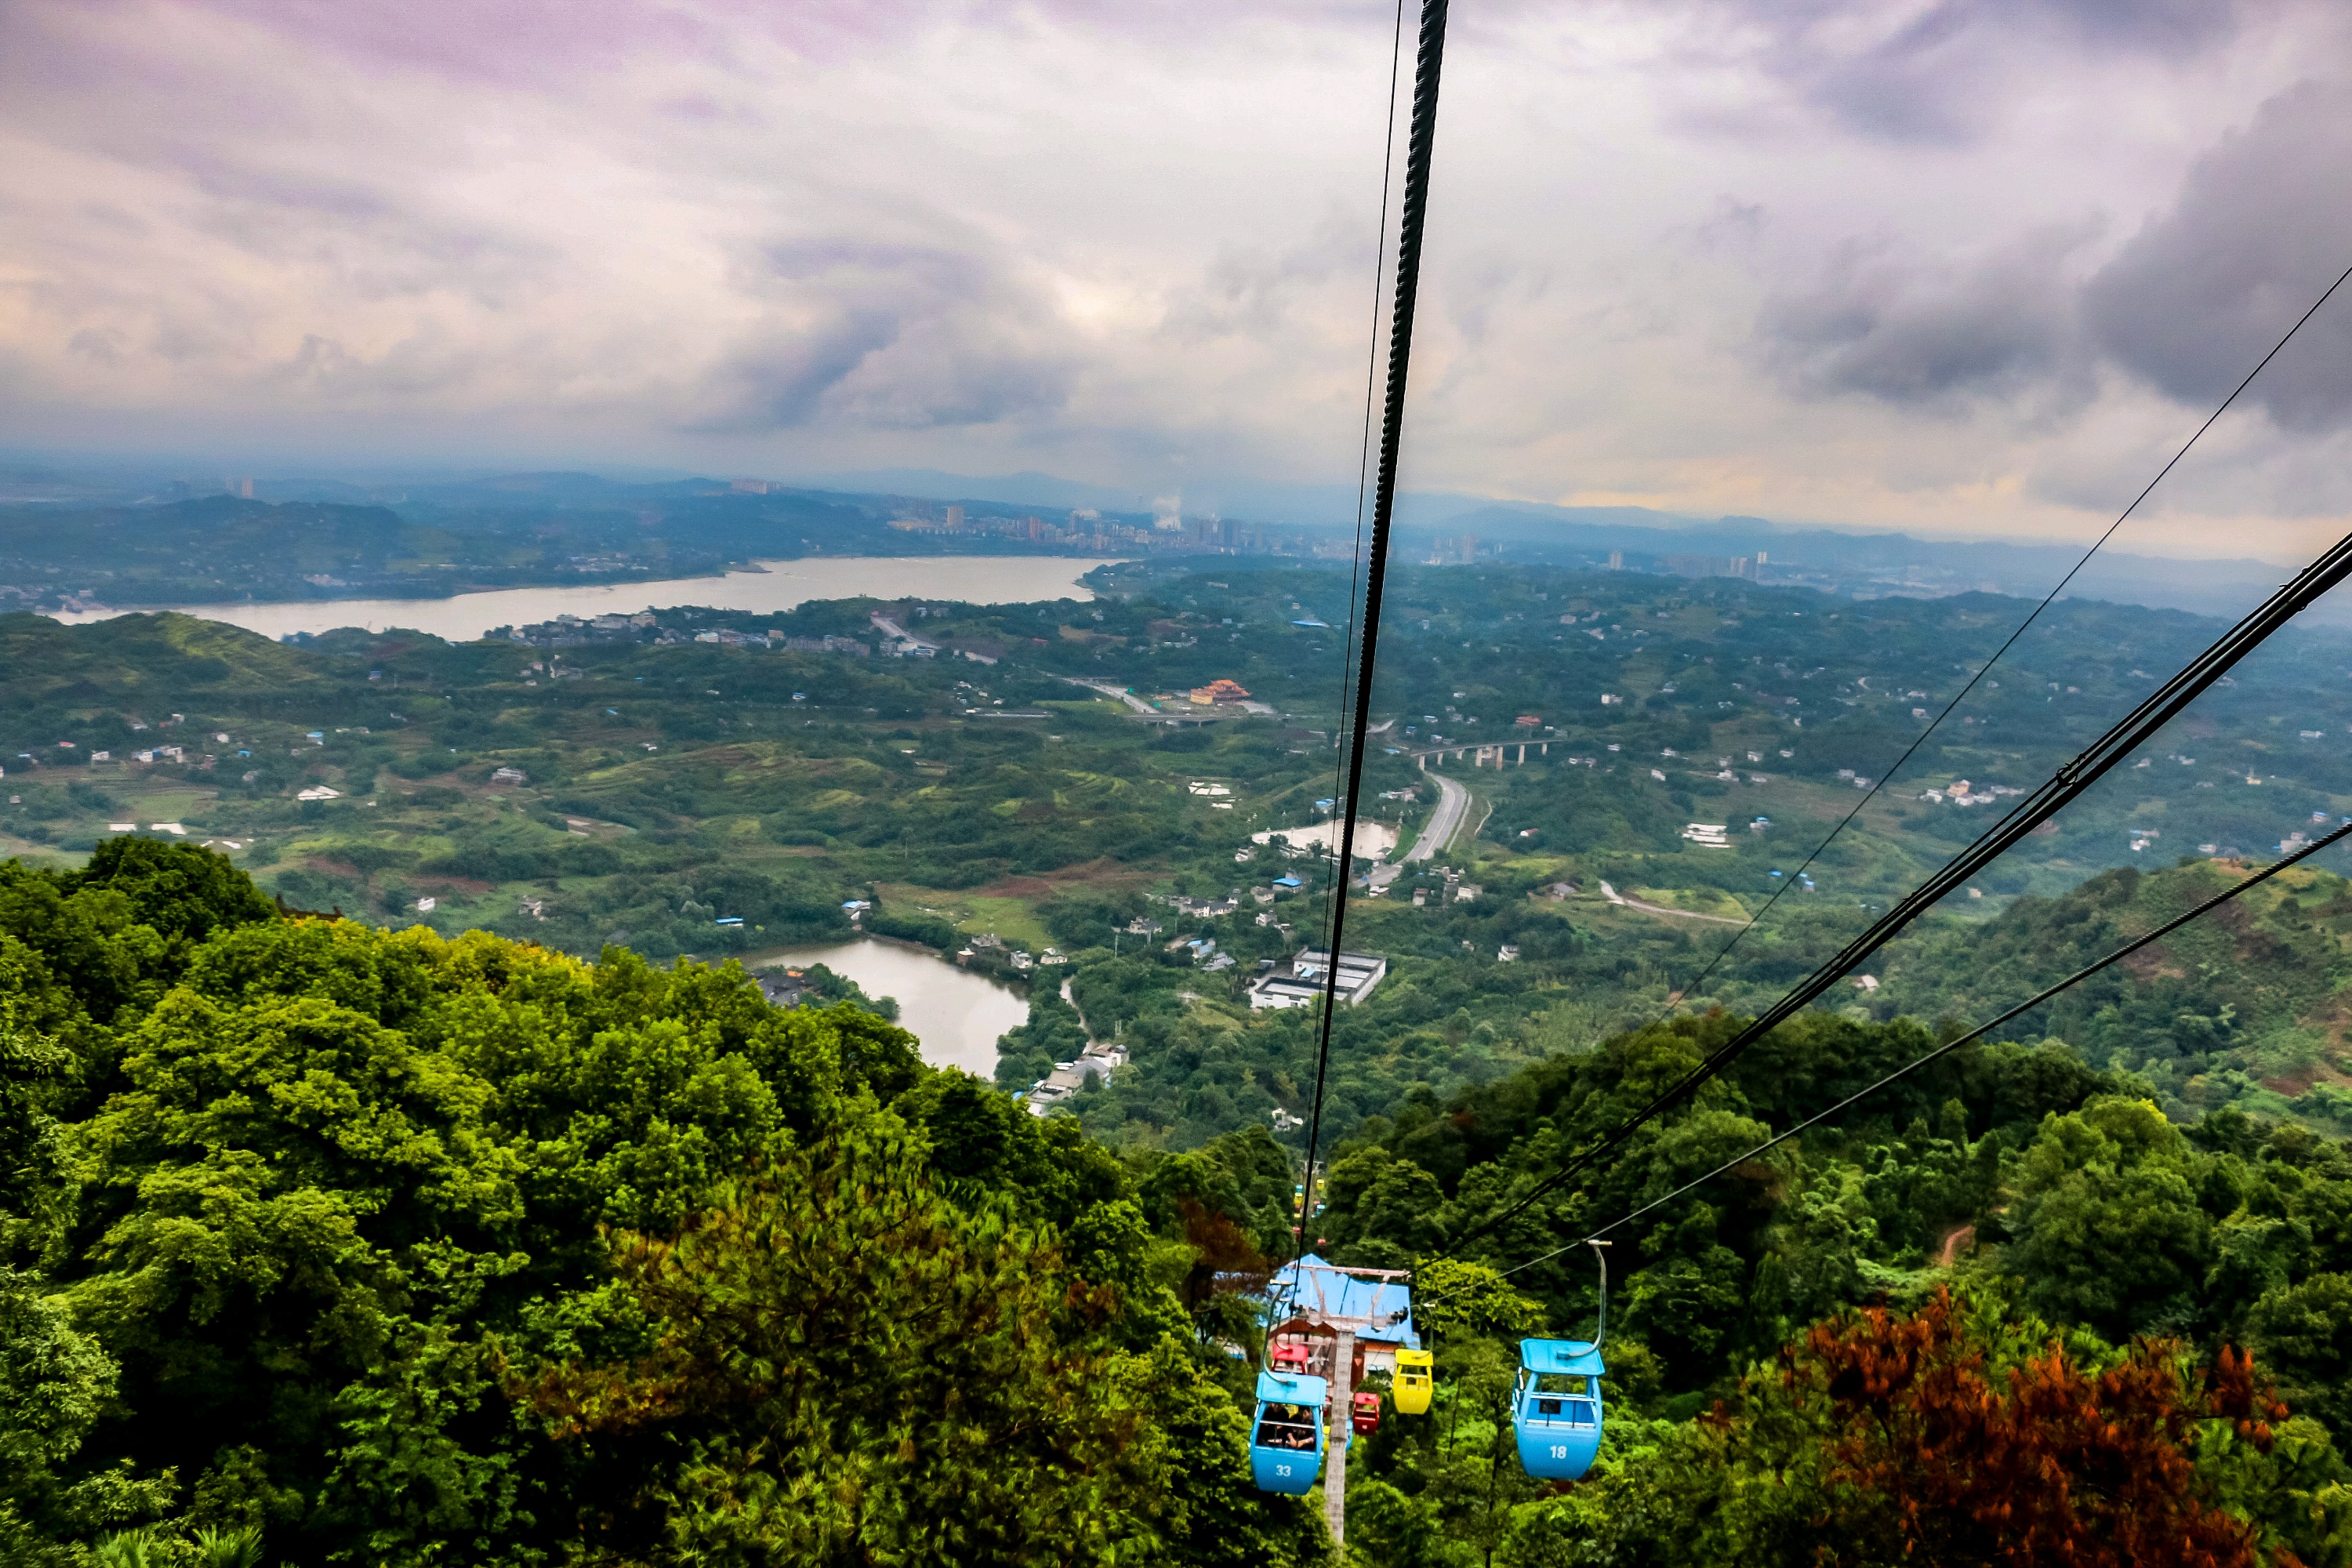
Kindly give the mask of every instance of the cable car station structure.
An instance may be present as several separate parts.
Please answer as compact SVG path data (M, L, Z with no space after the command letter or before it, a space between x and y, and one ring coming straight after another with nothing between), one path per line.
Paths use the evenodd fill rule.
M1312 1488L1318 1454L1324 1459L1326 1515L1335 1543L1343 1540L1347 1450L1350 1436L1378 1429L1381 1397L1363 1385L1368 1372L1398 1372L1401 1355L1409 1368L1426 1358L1413 1326L1407 1271L1339 1267L1309 1252L1276 1271L1267 1290L1265 1369L1259 1376L1252 1443L1253 1479L1264 1489L1302 1494ZM1426 1378L1419 1382L1416 1415L1427 1409ZM1300 1444L1311 1421L1315 1448L1311 1453ZM1406 1408L1402 1386L1398 1407Z

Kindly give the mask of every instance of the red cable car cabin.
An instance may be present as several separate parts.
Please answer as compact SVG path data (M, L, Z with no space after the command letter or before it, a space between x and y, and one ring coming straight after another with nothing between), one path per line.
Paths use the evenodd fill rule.
M1376 1432L1380 1424L1381 1410L1381 1399L1378 1393L1362 1389L1352 1394L1350 1402L1352 1408L1352 1430L1359 1435L1370 1435Z
M1270 1369L1278 1373L1304 1374L1309 1371L1309 1351L1305 1344L1293 1342L1275 1344L1269 1351L1268 1363Z

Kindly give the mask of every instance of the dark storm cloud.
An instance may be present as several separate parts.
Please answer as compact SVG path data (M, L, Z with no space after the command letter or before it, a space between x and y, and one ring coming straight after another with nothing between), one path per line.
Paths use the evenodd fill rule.
M745 291L774 303L777 320L729 355L711 389L717 406L689 421L689 427L705 432L753 433L841 421L871 427L914 429L987 424L1058 407L1067 397L1071 373L1066 357L1040 336L1053 312L979 256L943 247L835 239L781 242L761 251L744 277Z
M2048 236L1974 265L1934 267L1854 247L1838 256L1817 284L1774 298L1759 314L1757 337L1766 361L1792 390L1808 396L1863 395L1896 405L1931 405L1977 395L2086 396L2089 368L2103 361L2189 406L2217 405L2352 261L2352 208L2345 170L2352 169L2352 83L2308 80L2273 98L2192 165L2169 207L2149 219L2087 283L2069 282L2065 258L2084 236ZM2285 428L2310 431L2352 424L2352 287L2347 287L2264 371L2245 397Z
M2052 234L1965 267L1932 267L1852 247L1833 262L1818 286L1768 302L1757 325L1765 362L1794 390L1811 396L1858 395L1905 406L1957 404L1982 395L2007 395L2063 377L2075 358L2074 308L2060 268L2077 237Z
M720 373L722 409L689 422L689 428L707 433L747 433L804 426L816 417L827 395L873 353L897 338L898 321L887 311L851 311L795 332L775 332L737 348Z
M2301 84L2265 103L2248 126L2207 153L2190 172L2172 209L2150 221L2084 289L2084 314L2097 343L2111 358L2173 397L2190 404L2219 402L2352 260L2352 88L2340 80ZM2286 427L2309 430L2341 425L2352 411L2352 286L2347 286L2262 374L2246 395Z

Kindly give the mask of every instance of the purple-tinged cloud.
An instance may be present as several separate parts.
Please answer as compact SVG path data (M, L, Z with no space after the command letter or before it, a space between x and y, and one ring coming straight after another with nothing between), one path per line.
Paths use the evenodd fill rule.
M1054 347L1054 311L978 250L827 236L781 240L761 247L739 275L744 292L768 307L768 321L725 355L702 393L704 406L685 423L703 432L746 434L825 425L898 430L988 424L1054 411L1067 396L1071 374L1066 355Z
M1932 265L1860 247L1845 247L1815 286L1769 300L1759 321L1759 341L1765 361L1792 389L1811 397L1857 395L1895 405L1927 406L1988 397L2012 397L2063 377L2079 359L2073 290L2062 273L2067 254L2080 244L2081 234L2040 234L2004 252L1958 264Z
M2352 84L2336 79L2305 82L2263 104L2250 124L2199 160L2171 209L2150 221L2084 290L2085 315L2100 346L2116 361L2175 399L2192 404L2219 403L2352 261L2352 200L2347 200L2347 170L2352 170ZM2285 426L2305 431L2340 426L2352 416L2352 284L2347 284L2250 388L2246 396Z
M2240 29L2243 0L1937 0L1924 6L1906 0L1698 0L1694 11L1707 29L1695 39L1695 51L1719 58L1739 54L1797 93L1800 100L1857 134L1896 142L1945 142L1978 138L1998 123L2005 105L2072 61L2183 58L2223 45Z

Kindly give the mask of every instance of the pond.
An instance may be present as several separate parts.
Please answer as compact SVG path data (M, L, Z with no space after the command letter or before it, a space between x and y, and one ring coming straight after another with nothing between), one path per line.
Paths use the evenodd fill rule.
M820 963L853 980L872 997L894 996L900 1005L900 1023L919 1039L923 1058L933 1066L960 1068L987 1080L994 1075L999 1037L1027 1020L1027 1002L1020 994L922 950L867 938L847 942L789 950L761 966Z

